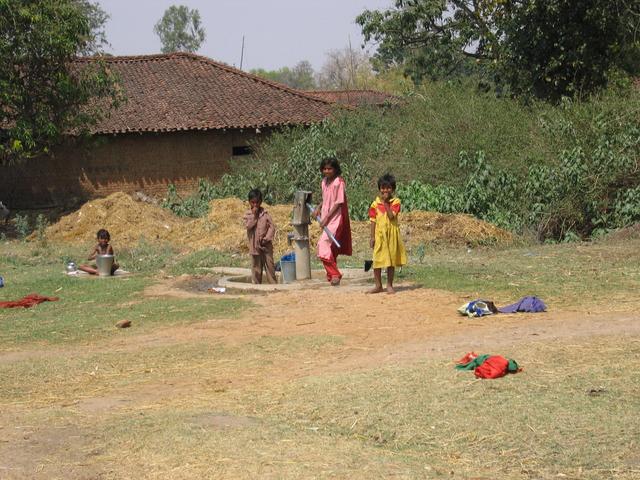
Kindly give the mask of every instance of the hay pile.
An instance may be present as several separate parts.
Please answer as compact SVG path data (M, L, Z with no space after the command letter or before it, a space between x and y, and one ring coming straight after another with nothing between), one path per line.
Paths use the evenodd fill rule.
M244 253L248 252L248 245L246 239L246 230L243 223L243 217L248 208L247 203L235 198L213 200L210 204L210 211L206 217L192 220L178 227L173 235L177 243L181 242L187 245L192 249L213 248L218 250ZM287 239L287 233L291 232L290 221L292 206L288 205L271 206L264 204L278 228L274 240L274 249L278 253L288 250Z
M52 241L89 244L95 241L96 230L106 228L110 232L114 246L133 246L142 238L151 242L167 242L190 251L206 248L245 254L248 250L242 218L247 209L246 202L233 198L214 200L210 203L210 213L204 218L187 220L177 217L167 210L151 204L136 201L125 193L115 193L106 198L88 202L77 211L65 217L47 229L47 238ZM432 243L459 245L470 243L509 243L512 239L512 234L469 215L453 215L416 211L401 215L401 231L407 248ZM274 242L276 256L288 251L287 234L293 231L290 225L292 205L266 206L278 228ZM355 252L368 251L369 233L369 222L352 221L352 232ZM320 231L315 221L310 230L313 245L317 241Z
M83 243L89 245L95 242L97 229L104 228L108 230L114 243L118 245L134 245L143 237L148 241L168 240L173 230L186 222L177 217L167 210L158 206L136 201L128 194L117 192L105 198L87 202L78 210L62 218L56 223L47 228L46 235L49 240L73 243Z

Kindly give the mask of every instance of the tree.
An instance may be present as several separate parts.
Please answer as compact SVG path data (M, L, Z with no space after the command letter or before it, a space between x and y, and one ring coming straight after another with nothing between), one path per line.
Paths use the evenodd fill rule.
M325 62L321 68L317 81L319 87L325 89L341 89L339 90L368 88L373 81L374 75L369 56L364 52L346 47L340 50L332 50L327 53Z
M103 54L103 47L109 45L106 39L106 33L104 27L110 16L102 9L98 3L93 3L88 0L74 0L88 21L89 23L89 34L86 40L86 44L79 49L78 53L85 56L97 54Z
M254 69L249 72L275 82L282 83L294 89L307 90L315 88L314 73L313 67L309 61L304 60L297 63L293 68L285 67L276 70L270 71L263 69Z
M159 36L162 43L162 53L168 53L176 51L194 52L198 50L205 39L205 32L201 24L201 20L199 12L196 8L192 10L185 6L174 6L168 8L165 12L161 20L157 22L154 28L154 32Z
M515 95L531 95L554 100L566 95L588 93L606 84L608 71L618 68L630 70L630 65L636 64L640 48L637 35L640 30L640 6L637 0L500 0L396 0L394 8L382 12L365 10L355 21L361 25L365 41L380 42L375 58L378 68L400 64L417 83L424 77L440 78L477 73L487 76L497 83L509 86Z
M639 72L637 63L640 58L640 38L635 37L640 27L640 2L625 0L555 0L531 2L517 9L515 20L501 22L504 36L508 41L498 60L498 72L515 95L530 94L540 98L558 100L563 96L579 96L590 93L607 84L610 73L616 70L625 70L631 75ZM633 57L637 66L626 62Z
M77 55L83 53L97 53L104 42L102 27L107 15L96 5L84 0L0 0L0 163L4 164L45 153L62 140L64 134L71 133L77 136L84 134L119 100L117 80L98 57L86 62L73 61Z

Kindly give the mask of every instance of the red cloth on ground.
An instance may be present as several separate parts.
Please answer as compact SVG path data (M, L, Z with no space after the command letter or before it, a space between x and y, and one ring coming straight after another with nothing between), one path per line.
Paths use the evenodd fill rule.
M474 372L476 377L492 379L501 377L507 374L509 362L507 359L499 355L494 355L486 359L480 366L476 367Z
M14 308L19 307L28 308L39 304L46 301L56 301L60 299L57 297L45 297L34 293L27 295L18 301L8 301L0 302L0 308Z

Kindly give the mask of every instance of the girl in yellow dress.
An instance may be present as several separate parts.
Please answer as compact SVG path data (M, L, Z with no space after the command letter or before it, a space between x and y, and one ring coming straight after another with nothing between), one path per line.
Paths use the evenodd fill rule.
M373 250L373 263L375 286L369 293L379 293L383 291L382 282L382 268L387 268L387 294L395 293L393 286L395 267L401 266L407 263L405 248L402 241L398 224L398 216L400 212L400 199L394 196L396 188L396 181L393 175L386 174L378 179L378 187L380 194L372 204L369 210L369 215L371 227L370 245Z

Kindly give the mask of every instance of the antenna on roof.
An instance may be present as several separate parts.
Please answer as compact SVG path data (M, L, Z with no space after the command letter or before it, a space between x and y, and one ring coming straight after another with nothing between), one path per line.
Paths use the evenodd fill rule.
M243 58L245 42L245 37L243 34L242 41L241 55L240 64L240 70L242 70L243 62Z

